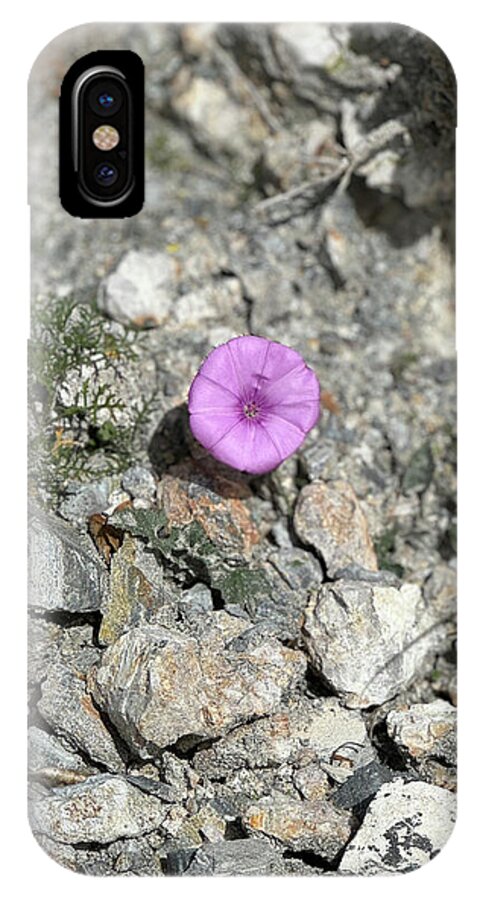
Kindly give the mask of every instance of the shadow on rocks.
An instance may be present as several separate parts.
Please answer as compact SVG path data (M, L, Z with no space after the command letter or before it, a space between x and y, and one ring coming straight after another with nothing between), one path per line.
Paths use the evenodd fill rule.
M251 482L258 484L259 478L243 473L216 460L195 440L190 429L187 404L183 403L167 412L158 425L151 439L148 449L150 462L158 478L167 473L173 475L182 481L212 490L225 499L247 498L251 493Z

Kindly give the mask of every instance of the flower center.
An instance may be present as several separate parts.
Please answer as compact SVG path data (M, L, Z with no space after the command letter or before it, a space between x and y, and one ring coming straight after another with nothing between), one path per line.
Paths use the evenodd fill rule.
M243 409L244 415L248 418L255 418L259 412L259 408L255 402L249 402L244 405Z

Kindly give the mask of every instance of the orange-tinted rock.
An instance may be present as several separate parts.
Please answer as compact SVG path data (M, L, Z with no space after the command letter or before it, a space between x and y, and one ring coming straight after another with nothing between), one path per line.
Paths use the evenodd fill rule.
M294 515L294 527L297 535L305 545L314 547L324 561L328 576L333 577L341 570L353 564L366 569L377 570L377 560L364 513L352 488L347 482L339 480L331 482L318 481L304 487L300 493Z

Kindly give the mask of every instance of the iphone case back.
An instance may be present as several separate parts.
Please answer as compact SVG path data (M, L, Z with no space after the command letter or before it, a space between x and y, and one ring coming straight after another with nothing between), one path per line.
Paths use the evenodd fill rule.
M435 856L449 837L455 817L455 366L453 294L455 81L448 59L428 37L393 24L164 25L127 23L82 26L58 37L38 57L30 78L30 194L32 233L32 287L30 364L29 815L34 838L53 860L78 872L97 875L369 875L412 871ZM82 55L101 49L132 49L145 62L146 202L138 216L116 220L75 219L62 208L58 194L58 95L65 72ZM257 432L278 456L267 472L248 471L250 431L232 432L230 466L221 458L220 443L193 438L214 431L248 364L234 365L239 346L254 347L248 363L276 397L273 428ZM301 431L312 400L279 364L295 350L321 384L321 415L314 427ZM211 378L209 401L189 415L189 388L208 354L224 345L234 361ZM277 441L296 430L298 449L285 455ZM258 409L245 403L242 409L251 429ZM264 340L230 345L231 339L250 335ZM269 363L253 357L271 342Z

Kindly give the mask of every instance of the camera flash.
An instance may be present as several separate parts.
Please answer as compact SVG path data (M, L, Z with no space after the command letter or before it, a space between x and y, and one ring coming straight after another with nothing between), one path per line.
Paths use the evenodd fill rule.
M106 151L111 150L117 146L120 140L120 136L119 133L115 127L108 125L104 125L97 127L93 133L92 138L94 144L98 149Z

